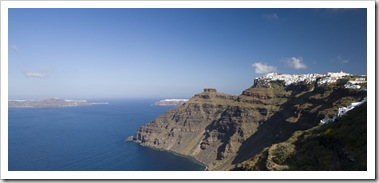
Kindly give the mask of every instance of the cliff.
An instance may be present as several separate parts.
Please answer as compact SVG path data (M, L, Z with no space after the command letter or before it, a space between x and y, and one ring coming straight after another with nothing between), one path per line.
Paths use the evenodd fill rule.
M297 131L287 140L283 142L271 145L250 159L236 165L233 170L286 170L309 171L317 171L324 170L336 171L340 170L347 171L367 171L367 103L364 104L351 111L346 115L329 124L317 126L307 130L301 131Z
M219 93L214 89L206 89L201 93L195 95L184 104L162 115L138 129L136 133L136 141L144 145L174 152L192 157L208 166L208 170L228 170L250 159L272 145L288 140L295 131L306 130L318 125L321 119L331 118L337 114L339 107L348 105L353 102L362 100L366 95L365 91L345 87L346 82L341 82L351 75L331 78L336 80L327 80L332 76L324 75L307 75L303 76L281 75L276 74L256 79L253 86L243 91L241 95L235 96Z

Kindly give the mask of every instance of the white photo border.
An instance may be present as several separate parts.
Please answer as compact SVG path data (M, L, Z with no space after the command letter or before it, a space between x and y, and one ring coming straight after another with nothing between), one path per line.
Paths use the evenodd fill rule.
M375 1L1 1L1 8L1 109L1 179L145 179L212 179L304 179L375 179L375 145L376 141L375 136L375 84L375 33ZM263 171L177 171L173 172L169 171L8 171L8 8L367 8L367 76L370 83L368 86L368 103L367 145L367 171L351 171L347 172L343 171L279 171L275 172Z

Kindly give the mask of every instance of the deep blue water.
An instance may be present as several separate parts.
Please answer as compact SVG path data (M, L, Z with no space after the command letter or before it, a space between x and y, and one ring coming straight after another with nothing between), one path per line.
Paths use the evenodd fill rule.
M181 157L168 152L155 150L132 142L124 142L128 136L135 135L135 131L142 125L152 120L173 107L151 106L154 100L122 100L120 101L109 101L111 104L78 107L58 108L46 108L42 109L32 108L9 108L8 133L8 158L9 162L8 167L10 171L74 171L78 170L87 171L166 171L181 171L204 170L204 167L187 158Z

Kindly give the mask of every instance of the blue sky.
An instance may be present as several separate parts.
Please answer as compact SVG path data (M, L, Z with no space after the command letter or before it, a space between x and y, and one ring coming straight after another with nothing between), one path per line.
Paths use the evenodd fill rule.
M9 98L14 99L26 98L30 99L56 97L65 98L188 98L208 87L215 88L220 92L237 95L253 84L254 78L272 72L295 74L308 73L325 73L331 71L343 71L355 74L367 74L367 40L366 9L286 9L281 9L9 9L9 22L8 26L9 46Z

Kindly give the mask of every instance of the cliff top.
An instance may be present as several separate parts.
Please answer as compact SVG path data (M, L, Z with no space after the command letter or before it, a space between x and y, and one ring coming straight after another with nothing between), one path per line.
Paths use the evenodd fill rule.
M205 87L204 92L210 92L208 93L214 92L212 93L217 93L217 90L213 88L206 88Z
M219 104L223 104L223 105L232 103L237 97L238 96L235 96L227 94L217 92L217 90L213 88L205 88L203 91L203 92L196 94L187 102L190 103L194 103L205 102L205 103L209 102Z

